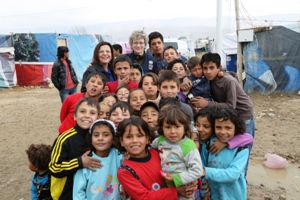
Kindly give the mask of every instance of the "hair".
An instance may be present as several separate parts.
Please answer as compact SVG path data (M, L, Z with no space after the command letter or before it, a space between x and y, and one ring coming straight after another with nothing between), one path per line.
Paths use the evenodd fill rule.
M159 126L158 132L160 135L164 135L163 130L163 126L164 122L171 125L177 125L177 123L181 123L184 127L184 131L185 135L186 133L191 131L190 122L191 122L191 118L189 114L183 109L174 105L171 105L167 108L169 109L164 109L159 113L158 124L158 128Z
M192 125L191 124L191 128L190 132L187 132L187 137L191 139L193 133L197 133L196 134L199 140L199 134L197 130L195 130L196 128Z
M122 109L121 110L126 112L127 110L129 113L131 117L133 115L133 111L130 105L126 102L122 101L119 101L115 103L111 106L110 111L110 113L109 113L111 117L111 113L117 109L118 108Z
M99 103L104 101L104 99L111 96L116 99L116 102L118 102L118 99L116 95L117 94L111 93L107 94L103 94L99 97L98 101Z
M133 40L144 39L145 46L147 45L148 39L147 35L146 34L143 30L136 30L132 32L129 38L129 43L132 47L133 43Z
M90 74L88 76L85 83L86 85L92 77L98 77L102 79L103 85L103 89L105 87L107 80L106 82L106 78L104 74L100 72L94 71L96 72L93 72Z
M149 42L149 46L151 46L151 42L153 39L160 38L163 43L164 41L162 34L156 31L155 32L151 32L148 36Z
M118 88L117 89L115 93L116 94L117 94L119 90L124 88L128 90L129 94L130 92L130 88L127 86L122 86Z
M128 102L130 105L130 97L132 93L133 92L138 90L143 91L144 94L147 100L148 100L147 94L145 92L142 88L135 88L131 90L128 96Z
M161 86L164 81L172 81L176 82L176 83L179 88L180 82L180 81L177 74L171 70L164 70L160 75L158 81L158 85Z
M186 72L187 70L185 63L180 59L176 59L174 60L169 63L168 62L167 70L172 70L174 65L177 63L180 63L183 67Z
M115 65L119 62L128 62L129 66L132 67L132 63L129 57L125 55L119 55L114 61L113 65L113 69L115 69Z
M133 69L138 69L140 72L142 77L143 73L143 69L139 64L135 63L132 64Z
M139 84L139 88L142 88L143 84L143 81L145 77L151 77L153 80L154 84L158 86L158 81L159 77L154 73L152 72L148 72L145 74L144 75L141 79L140 83Z
M144 120L137 116L132 116L129 118L125 119L121 122L119 124L117 128L116 135L117 136L116 145L115 145L118 150L122 153L126 152L126 149L122 146L121 145L120 138L122 138L125 132L126 127L129 126L131 131L131 127L133 126L135 126L137 127L139 132L141 133L142 129L151 142L154 137L154 134L149 127L149 126ZM150 148L150 144L148 144L147 143L146 148L147 150L149 146Z
M51 159L51 152L52 148L51 145L41 144L31 144L27 150L25 150L26 153L28 157L28 160L39 170L47 170Z
M63 58L64 57L64 53L69 52L69 51L68 47L64 46L59 46L57 49L57 57L59 58Z
M97 112L98 117L100 113L100 107L98 102L94 99L90 97L85 97L81 99L77 102L74 112L74 114L75 116L77 112L79 107L82 103L87 102L88 105L92 107L94 107L95 106L97 110L98 114Z
M208 62L212 62L216 64L217 66L218 67L219 67L221 62L221 58L219 54L217 53L207 53L203 55L201 59L200 65L203 66L203 63Z
M122 46L119 44L113 44L112 46L114 50L117 50L115 51L119 50L119 53L122 54Z
M168 98L164 98L160 100L159 105L160 110L163 106L168 105L173 105L178 107L182 106L181 105L177 98L175 97L166 97Z
M215 110L216 109L207 107L205 108L200 109L200 111L195 114L193 118L195 123L196 123L197 119L200 117L206 117L209 122L210 122L212 128L213 127L214 127L215 121L214 116ZM211 129L213 130L213 135L214 133L214 128Z
M163 55L164 55L166 50L173 49L178 56L178 52L177 49L172 46L168 46L164 48Z
M232 108L223 108L221 109L217 109L213 116L215 120L224 121L230 120L235 126L235 135L240 134L242 134L246 132L246 127L244 122L239 112Z
M92 66L94 64L102 65L98 57L100 48L105 45L109 46L111 53L111 59L109 63L112 66L114 62L114 57L112 45L110 43L106 42L103 41L103 42L98 43L94 49L92 63L91 61Z
M191 69L198 65L200 65L201 59L199 57L195 56L194 56L192 57L188 60L188 61L187 65L189 69Z
M113 142L116 135L114 129L110 123L104 120L102 121L98 121L94 123L96 124L93 124L92 129L91 128L90 133L86 134L86 139L87 145L89 148L89 150L93 151L94 153L96 149L95 148L92 144L92 135L95 128L96 127L100 127L104 126L108 127L113 136ZM111 146L114 147L114 144ZM89 154L91 157L91 151L90 154Z

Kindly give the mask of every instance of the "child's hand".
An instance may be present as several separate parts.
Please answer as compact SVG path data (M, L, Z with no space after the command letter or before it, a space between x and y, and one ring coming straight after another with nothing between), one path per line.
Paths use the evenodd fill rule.
M191 80L190 81L188 77L184 77L186 78L183 78L183 83L181 85L181 89L185 91L190 90L192 87L193 86Z
M219 153L219 152L228 146L228 144L226 143L221 142L219 139L216 139L211 145L210 143L209 152L214 153L216 153L216 157Z
M89 151L88 151L84 153L81 157L83 165L84 168L88 168L93 171L95 172L97 170L94 168L101 168L102 166L101 162L100 161L100 160L93 158L87 155L91 152Z
M174 181L172 175L172 174L165 173L164 171L160 170L161 175L163 176L166 181L173 182Z
M123 87L121 86L126 86L130 80L130 75L127 76L121 79L118 77L118 88Z
M105 86L103 90L103 94L105 94L109 91L109 87L107 86Z

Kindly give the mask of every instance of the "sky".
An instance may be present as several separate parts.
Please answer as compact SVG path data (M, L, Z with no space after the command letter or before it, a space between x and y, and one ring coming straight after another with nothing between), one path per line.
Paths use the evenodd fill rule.
M166 19L186 17L204 17L202 18L216 17L217 13L217 0L133 0L109 0L105 1L99 0L88 0L84 1L74 0L25 0L27 1L19 0L10 1L8 0L0 0L0 33L21 32L52 32L56 31L69 32L72 26L86 26L96 24L142 19ZM241 17L250 16L254 18L258 16L278 14L285 14L296 13L300 14L300 0L274 0L270 1L264 0L239 0L240 4L240 13ZM234 0L222 0L223 7L222 12L223 16L235 16Z

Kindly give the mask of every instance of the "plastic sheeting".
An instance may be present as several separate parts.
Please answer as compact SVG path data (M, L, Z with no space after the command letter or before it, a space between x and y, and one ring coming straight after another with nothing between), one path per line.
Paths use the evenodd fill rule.
M244 86L244 91L251 93L258 93L266 95L276 91L290 93L297 93L300 89L300 33L284 27L282 26L274 26L271 31L256 32L254 41L245 45L243 50L244 52L244 61L246 76L246 80Z

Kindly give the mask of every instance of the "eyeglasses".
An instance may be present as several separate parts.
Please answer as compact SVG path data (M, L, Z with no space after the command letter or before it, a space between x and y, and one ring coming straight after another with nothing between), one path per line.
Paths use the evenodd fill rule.
M145 45L145 43L143 42L133 42L133 45Z
M99 53L104 54L105 53L110 54L112 52L109 50L105 50L107 51L101 50L100 49Z

